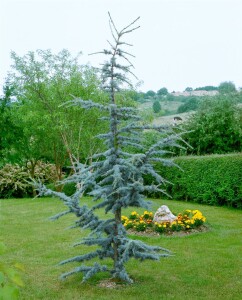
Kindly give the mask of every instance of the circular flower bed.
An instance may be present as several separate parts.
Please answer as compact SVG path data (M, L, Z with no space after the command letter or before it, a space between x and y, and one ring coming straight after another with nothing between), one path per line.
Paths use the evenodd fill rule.
M148 211L144 211L144 212L141 216L135 211L132 212L129 217L125 216L122 216L122 222L124 226L127 230L131 230L134 232L154 232L160 234L170 234L174 232L180 232L184 231L186 232L190 231L194 231L194 229L199 229L203 227L206 220L202 213L198 210L186 210L183 212L178 214L176 219L172 222L167 222L159 223L153 221L153 213Z

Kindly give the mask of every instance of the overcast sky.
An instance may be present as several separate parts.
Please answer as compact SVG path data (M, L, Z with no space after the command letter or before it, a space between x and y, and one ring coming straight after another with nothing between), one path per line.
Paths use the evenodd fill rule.
M134 45L131 50L136 57L133 61L136 76L144 82L140 89L144 91L152 90L156 91L163 87L167 87L169 91L182 91L188 86L194 88L207 85L217 85L224 81L232 81L237 87L242 87L242 0L0 0L0 15L1 19L0 30L1 45L0 54L0 85L2 85L11 65L10 53L11 49L21 56L32 50L41 49L50 49L55 53L66 47L74 56L80 51L84 52L81 58L81 64L91 63L95 67L104 60L102 56L88 56L88 54L106 48L106 40L111 38L108 21L108 11L110 11L116 25L120 29L127 25L137 17L141 17L139 21L140 29L130 35L129 41Z

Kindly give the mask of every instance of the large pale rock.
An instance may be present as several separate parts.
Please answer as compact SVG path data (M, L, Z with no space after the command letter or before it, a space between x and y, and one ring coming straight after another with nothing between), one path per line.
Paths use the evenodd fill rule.
M156 211L156 212L153 219L153 222L163 223L164 222L170 222L170 223L174 221L174 220L178 218L174 215L172 213L168 207L169 206L163 205Z

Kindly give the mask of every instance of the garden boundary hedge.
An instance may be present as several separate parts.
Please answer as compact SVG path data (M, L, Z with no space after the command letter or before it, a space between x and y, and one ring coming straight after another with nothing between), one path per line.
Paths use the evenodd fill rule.
M178 157L173 160L181 169L172 167L170 168L157 165L157 169L161 176L173 184L166 184L166 190L173 199L201 203L211 205L225 205L231 207L242 208L242 153L238 153L234 154L199 156L194 156ZM147 185L152 183L152 178L147 176L145 179ZM164 197L164 194L157 194L152 196Z

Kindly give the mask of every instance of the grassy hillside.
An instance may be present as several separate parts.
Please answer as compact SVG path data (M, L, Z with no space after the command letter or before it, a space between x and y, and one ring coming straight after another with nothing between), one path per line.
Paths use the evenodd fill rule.
M179 101L162 101L160 102L162 110L167 111L169 113L176 112L179 106L183 104L183 102ZM143 110L152 109L153 101L150 101L146 102L141 104L140 103L138 108L142 111Z
M157 125L169 125L174 124L174 117L175 117L179 116L182 120L177 122L181 123L185 121L190 117L193 112L185 112L187 113L176 114L165 116L158 117L153 120L152 124Z

